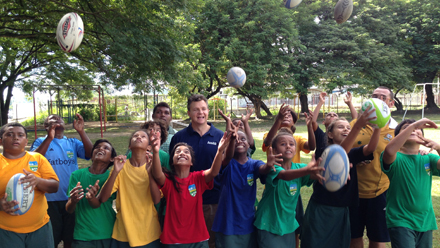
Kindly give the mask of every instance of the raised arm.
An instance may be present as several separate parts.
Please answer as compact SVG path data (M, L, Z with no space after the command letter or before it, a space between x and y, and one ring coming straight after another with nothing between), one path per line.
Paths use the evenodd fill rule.
M150 132L150 143L152 146L153 153L152 166L151 173L153 177L157 184L161 187L165 184L166 177L162 169L159 154L160 144L160 140L158 137L157 132L155 135L152 130L152 132Z
M363 147L363 152L364 156L366 156L372 154L376 149L380 138L380 134L381 130L380 128L374 128L373 134L372 135L368 144Z
M388 165L392 164L395 160L396 158L396 154L410 136L415 129L432 128L437 128L436 124L430 120L426 118L421 119L409 125L404 129L402 129L400 133L389 142L384 151L383 156L383 163L387 165Z
M226 166L230 161L233 157L235 148L235 144L237 140L237 133L239 122L237 126L235 126L229 116L230 115L226 116L220 109L218 109L219 113L223 118L226 122L226 129L225 133L232 133L233 136L224 154L222 164L224 166Z
M285 115L287 114L289 110L289 106L284 104L282 104L280 108L279 112L274 123L269 132L264 140L264 145L267 147L271 146L270 145L270 143L275 136L277 132L280 127Z
M99 207L102 203L106 202L111 195L114 184L118 175L123 168L124 165L126 161L126 156L124 155L120 155L116 157L115 156L114 167L109 177L104 185L101 190L101 191L97 197L96 197L98 200L97 204L93 204L93 203L89 201L89 204L94 208L95 208Z
M275 155L274 156L272 147L269 147L269 149L267 155L267 163L259 167L259 174L263 174L261 175L267 174L272 170L276 171L275 170L275 165L281 166L282 161L283 163L282 154L277 154Z
M205 182L208 183L214 179L218 174L220 170L222 163L223 158L223 154L228 146L231 139L232 133L229 133L225 132L222 138L219 143L217 152L210 169L204 171L205 175Z
M349 107L352 119L356 119L358 115L357 111L356 110L353 105L352 100L352 96L351 92L347 91L346 96L346 98L344 98L344 101L348 106Z
M314 117L309 114L309 116L305 111L304 114L306 118L306 122L308 133L308 141L304 143L304 148L308 150L315 150L316 146L316 142L314 132L313 126L313 122L312 120L313 118Z
M85 154L85 155L87 158L91 158L93 145L90 139L87 135L84 130L84 120L82 116L78 113L76 115L78 120L74 120L73 125L74 128L78 133L79 134L84 146Z
M432 140L426 138L422 136L417 136L419 137L421 141L418 143L426 147L430 148L429 152L433 151L431 150L436 150L439 155L440 155L440 144ZM437 169L439 169L440 171L440 158L437 162Z
M35 152L39 153L44 156L51 143L55 136L55 129L61 125L57 124L53 124L53 123L48 127L48 131L47 136L43 141L38 147L34 147L34 143L32 146L30 150Z
M319 158L317 162L315 159L313 154L312 159L307 166L299 169L291 170L284 170L280 171L277 177L279 179L283 180L288 181L308 175L311 175L311 178L317 180L325 180L324 176L323 178L320 172L324 171L324 167L319 167L319 164L321 160L321 158Z
M318 127L317 122L317 120L319 116L321 107L324 105L325 101L325 96L328 94L324 92L321 92L319 96L319 100L318 104L317 104L315 109L314 109L312 117L313 117L312 120L314 123L313 127L313 131L316 131Z
M370 110L371 106L369 106L357 120L356 122L353 126L350 132L347 136L341 143L340 145L343 147L346 152L346 153L350 152L359 133L362 128L366 125L368 121L372 120L376 117L368 118L369 115L375 111L374 109Z
M244 131L248 139L248 141L250 148L255 149L255 145L253 137L249 124L249 120L251 115L252 115L253 109L248 107L246 110L246 115L241 114L243 115L242 116L241 120L244 126Z

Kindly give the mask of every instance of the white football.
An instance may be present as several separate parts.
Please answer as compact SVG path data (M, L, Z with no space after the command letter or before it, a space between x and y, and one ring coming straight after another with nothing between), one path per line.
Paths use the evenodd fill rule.
M374 109L376 110L367 117L371 118L374 117L377 118L369 121L369 122L373 124L375 124L380 128L381 128L385 127L388 123L391 117L391 112L389 107L386 103L381 100L377 98L371 98L367 100L362 104L362 111L364 111L370 106L371 106L370 110Z
M6 189L7 197L7 201L10 201L15 200L19 203L13 208L21 208L15 212L19 215L22 215L26 213L31 207L33 202L34 196L34 191L30 192L32 188L23 189L30 183L19 184L19 179L24 177L26 176L22 173L18 173L11 177L11 178L8 182Z
M351 15L353 10L353 1L351 0L339 0L336 5L334 11L334 17L337 23L339 24L343 23L348 20L348 19Z
M296 7L303 1L301 0L283 0L283 3L286 8L291 9Z
M345 185L349 174L350 169L350 165L347 154L343 148L339 145L334 144L327 147L324 151L321 156L322 160L319 166L325 168L321 175L325 178L323 185L328 191L333 192L337 191Z
M228 71L227 76L227 80L230 86L237 88L241 87L245 84L246 80L246 74L244 70L242 68L238 67L233 67Z
M77 49L81 43L84 35L84 27L83 22L81 18L77 13L72 12L63 16L60 21L57 28L56 35L57 41L62 50L66 52L71 52Z

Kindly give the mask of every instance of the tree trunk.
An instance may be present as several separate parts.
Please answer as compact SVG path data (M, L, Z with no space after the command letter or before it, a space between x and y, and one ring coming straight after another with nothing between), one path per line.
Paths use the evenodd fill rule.
M306 112L307 114L308 112L308 99L307 95L301 93L300 96L301 112L302 113Z
M403 103L397 98L397 94L404 88L401 88L397 90L394 95L394 103L395 101L394 105L396 108L396 112L403 112Z
M270 110L260 98L256 96L245 96L248 97L250 99L254 106L255 112L257 118L262 118L261 112L261 108L266 112L267 116L272 116L272 114Z
M0 93L0 101L1 119L1 125L4 125L8 123L8 117L10 101L12 96L12 92L13 86L5 86L7 87L2 89ZM7 89L6 101L4 98L4 90Z
M436 105L435 101L434 94L433 95L432 85L428 84L425 86L426 94L426 100L427 106L426 104L425 109L429 109L432 110L437 109L438 111L439 107Z

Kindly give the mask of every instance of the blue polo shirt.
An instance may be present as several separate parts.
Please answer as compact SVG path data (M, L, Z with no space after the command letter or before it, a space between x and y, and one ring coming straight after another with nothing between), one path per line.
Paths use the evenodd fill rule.
M170 152L178 142L185 142L193 148L195 155L193 166L191 167L191 171L197 171L206 170L210 168L217 152L219 142L223 135L223 131L216 128L210 123L207 124L211 126L209 130L202 136L193 129L191 124L187 127L176 133L172 138L170 145ZM214 189L205 191L203 195L203 204L217 204L220 196L220 185L216 178L214 181ZM172 159L172 155L170 153L170 159Z
M69 180L71 175L74 171L78 170L77 158L88 159L85 155L85 151L83 143L79 140L75 138L68 138L65 136L61 139L54 138L50 144L45 155L45 156L52 166L57 175L59 179L59 187L57 193L46 193L47 201L67 201L68 199L67 192L69 184ZM30 149L31 152L37 149L46 138L47 137L41 137L35 140Z

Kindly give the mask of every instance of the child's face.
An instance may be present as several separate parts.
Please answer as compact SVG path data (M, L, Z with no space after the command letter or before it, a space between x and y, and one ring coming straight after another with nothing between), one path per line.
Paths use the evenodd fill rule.
M152 124L154 125L150 125L147 130L148 130L149 134L150 133L153 131L154 133L158 133L158 139L161 140L161 135L162 135L160 126L156 124Z
M330 132L328 132L328 137L332 139L334 144L339 144L347 137L351 130L351 126L350 125L347 121L341 120L340 120L335 123L332 131Z
M286 160L286 159L289 160L293 159L294 156L296 151L296 147L294 137L289 135L284 135L279 137L273 152L275 154L282 154L282 158Z
M186 146L178 146L175 150L173 157L173 165L176 166L192 166L192 159L190 149Z
M249 144L247 140L246 135L242 132L238 132L238 140L235 144L235 153L247 153L248 147L249 149Z
M12 154L23 152L28 142L25 131L22 127L13 126L9 126L11 127L6 128L5 132L1 138L1 141L4 151L10 153L14 153Z
M323 123L327 128L333 121L333 120L338 118L338 114L337 114L334 112L330 112L328 113L327 113L323 122Z
M111 156L112 154L112 147L109 143L105 142L100 142L95 148L92 153L92 161L99 161L107 163L108 163L114 160L113 159Z
M421 129L417 129L413 130L410 136L405 143L409 141L412 142L417 143L423 141L418 137L420 136L424 136ZM400 132L401 132L409 126L411 124L404 124Z
M145 150L147 150L149 146L149 138L147 134L143 131L136 131L131 138L129 149L137 148L141 148Z
M244 126L243 122L238 120L235 120L231 122L236 126L238 125L239 130L244 131Z
M289 110L285 116L284 115L283 123L282 121L281 127L286 127L290 128L290 127L294 126L295 122L294 124L293 119L291 112Z

